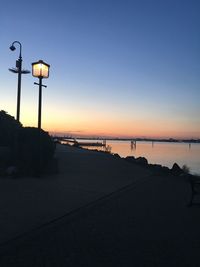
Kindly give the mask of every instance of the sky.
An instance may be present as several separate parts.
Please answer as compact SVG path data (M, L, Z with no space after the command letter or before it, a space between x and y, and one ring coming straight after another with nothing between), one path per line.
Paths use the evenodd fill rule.
M42 81L48 88L43 88L42 103L42 128L52 134L62 134L76 136L147 137L161 138L165 137L180 138L200 138L200 0L68 0L38 0L32 1L16 0L1 0L0 15L0 75L1 79L0 88L1 95L0 109L7 111L11 115L16 117L17 75L9 72L8 68L14 67L19 55L19 45L15 51L10 51L9 47L13 41L20 41L22 45L23 69L31 69L31 63L41 59L50 64L50 77ZM23 125L37 127L38 109L38 86L33 83L38 81L30 73L22 76L20 120Z

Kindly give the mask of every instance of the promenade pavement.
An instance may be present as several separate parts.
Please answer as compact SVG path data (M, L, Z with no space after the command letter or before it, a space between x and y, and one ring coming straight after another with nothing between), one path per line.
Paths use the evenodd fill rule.
M58 146L56 154L59 159L60 173L56 176L33 179L14 181L12 192L16 190L14 202L9 190L9 195L12 200L9 204L11 216L4 213L5 222L7 222L7 226L1 222L1 236L3 236L1 245L0 262L0 267L77 267L81 266L88 267L109 267L113 266L126 267L132 266L143 267L180 267L200 267L200 212L199 206L188 207L191 192L187 179L170 175L153 175L145 169L126 162L110 155L63 146ZM15 240L11 239L23 232L28 233ZM44 227L32 230L41 225ZM5 186L4 179L0 182ZM9 222L10 216L14 221Z
M141 178L149 175L148 171L143 170L140 168L127 163L110 155L63 145L57 145L56 152L56 156L58 159L59 173L55 175L50 175L39 178L32 178L28 177L18 178L0 178L0 245L7 242L57 218L65 215L119 189L132 183Z

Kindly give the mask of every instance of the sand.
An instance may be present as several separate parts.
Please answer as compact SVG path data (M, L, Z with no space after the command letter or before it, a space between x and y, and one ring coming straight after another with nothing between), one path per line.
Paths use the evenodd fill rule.
M0 219L0 235L1 249L0 266L148 266L199 266L200 238L200 210L198 206L187 207L190 197L190 188L187 180L181 177L154 175L146 169L107 154L59 145L56 154L59 160L59 174L41 178L25 178L16 180L5 178L0 180L0 206L1 210Z

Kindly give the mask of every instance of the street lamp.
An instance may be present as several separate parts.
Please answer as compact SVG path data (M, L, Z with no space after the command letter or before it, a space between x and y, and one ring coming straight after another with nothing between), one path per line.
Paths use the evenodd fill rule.
M39 83L34 82L34 84L40 85L39 86L39 94L38 113L38 131L39 129L38 136L38 150L39 154L38 161L38 176L40 176L42 163L42 159L41 142L41 118L42 100L42 87L47 87L47 86L42 84L42 79L44 78L48 78L49 76L49 71L50 65L41 60L38 61L33 63L32 64L32 73L33 77L35 77L39 78Z
M35 77L39 78L39 83L34 82L34 84L40 85L39 86L39 96L38 113L38 128L40 131L41 127L41 117L42 99L42 87L47 87L47 86L42 84L42 79L44 78L48 78L49 76L49 71L50 65L41 60L38 61L33 63L32 64L32 73L33 77Z
M10 68L9 70L14 73L18 73L18 82L17 99L17 110L16 119L19 123L20 117L20 106L21 90L21 75L23 74L27 74L31 72L28 70L22 70L22 46L20 42L18 41L14 41L10 47L11 52L16 50L16 46L15 48L14 44L18 44L20 47L20 51L18 60L16 62L16 68Z

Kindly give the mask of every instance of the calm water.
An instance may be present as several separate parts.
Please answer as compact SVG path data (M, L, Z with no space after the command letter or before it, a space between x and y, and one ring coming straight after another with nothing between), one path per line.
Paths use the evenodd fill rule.
M191 173L200 174L200 144L194 143L195 144L181 143L157 142L142 142L137 141L136 146L131 146L131 141L108 141L105 143L111 147L111 153L118 153L121 157L132 156L138 157L142 156L146 158L149 163L156 164L160 164L167 167L171 168L175 161L180 167L186 164L189 168ZM87 147L90 149L95 149L102 150L105 148L97 147ZM86 140L91 142L91 140Z

